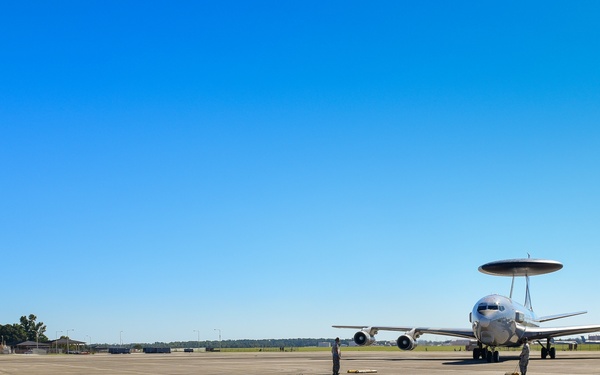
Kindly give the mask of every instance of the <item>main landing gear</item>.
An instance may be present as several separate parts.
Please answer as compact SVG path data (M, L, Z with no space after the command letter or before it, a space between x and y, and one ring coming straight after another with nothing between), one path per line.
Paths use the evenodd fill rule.
M550 339L548 337L546 346L542 345L541 352L541 359L546 359L549 355L551 359L555 359L556 355L556 351L554 347L551 347Z
M487 348L485 349L481 347L477 348L473 348L473 359L486 359L488 363L495 362L499 362L500 360L499 352L493 348Z

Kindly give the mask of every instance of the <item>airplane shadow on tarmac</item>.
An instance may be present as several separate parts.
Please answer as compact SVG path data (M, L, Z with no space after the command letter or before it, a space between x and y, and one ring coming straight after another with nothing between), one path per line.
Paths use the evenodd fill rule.
M473 365L477 365L487 363L486 361L478 359L474 359L470 358L471 359L456 360L456 359L446 362L442 362L443 365L456 366ZM506 356L500 358L500 363L511 361L518 361L520 357L516 356Z
M478 365L486 363L486 361L480 360L475 360L471 358L458 359L456 358L443 358L439 357L431 358L386 358L375 357L371 358L347 358L343 360L348 362L353 361L375 361L394 362L411 361L436 362L440 362L444 365L453 366L461 366ZM510 361L518 361L520 357L516 356L506 356L500 358L500 363Z
M486 360L467 358L461 359L444 357L426 358L395 358L373 357L371 358L345 358L343 362L360 361L368 361L366 362L374 361L393 362L412 361L435 362L442 363L442 365L451 366L467 366L487 364ZM596 360L598 359L584 356L578 356L576 357L567 357L552 359L530 358L530 361L555 361L559 362L568 361L577 361ZM518 355L512 355L510 356L501 356L499 363L510 362L516 363L520 360Z
M557 362L572 361L594 361L598 358L582 357L562 357L564 358L548 359L534 358L530 358L530 362L533 361L553 361ZM469 359L459 360L454 360L456 359L441 363L444 365L452 365L456 366L465 365L471 365L487 363L485 361ZM506 356L500 358L500 363L512 361L517 362L519 361L519 356Z
M344 360L345 362L358 361L363 361L368 362L372 361L395 362L415 361L432 362L441 362L445 364L477 364L483 362L471 359L458 360L455 358L442 358L438 357L434 358L421 358L417 359L413 358L386 358L374 357L372 358L345 358ZM450 361L448 362L442 362L444 361Z

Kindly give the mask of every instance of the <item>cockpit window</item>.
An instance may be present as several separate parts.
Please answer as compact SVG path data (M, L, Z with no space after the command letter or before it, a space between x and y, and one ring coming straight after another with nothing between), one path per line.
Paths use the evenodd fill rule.
M478 305L477 311L480 312L488 310L495 311L504 311L505 309L505 307L500 305L494 304L490 304L482 303Z

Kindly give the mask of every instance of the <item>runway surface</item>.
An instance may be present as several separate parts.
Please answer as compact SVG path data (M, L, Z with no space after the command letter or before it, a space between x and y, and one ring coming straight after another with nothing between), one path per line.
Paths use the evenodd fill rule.
M0 355L0 374L53 375L87 375L136 374L179 375L204 374L208 375L243 374L289 374L296 375L315 374L324 375L331 374L331 361L330 354L326 352L280 352L276 353L186 353L111 355L106 354L84 355ZM349 352L343 353L341 373L345 373L349 370L377 370L378 374L480 374L501 375L514 370L518 362L518 352L506 352L500 363L487 363L470 359L470 353L462 352ZM600 374L600 352L558 352L555 360L531 358L528 375L543 374Z

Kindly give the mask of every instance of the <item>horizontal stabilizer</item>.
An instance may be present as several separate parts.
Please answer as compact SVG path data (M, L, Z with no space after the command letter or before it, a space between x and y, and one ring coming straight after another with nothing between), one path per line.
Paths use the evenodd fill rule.
M587 313L587 311L581 311L579 312L568 313L553 315L549 316L545 316L538 319L539 322L543 322L570 317Z

